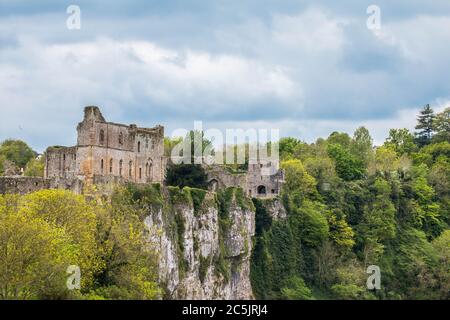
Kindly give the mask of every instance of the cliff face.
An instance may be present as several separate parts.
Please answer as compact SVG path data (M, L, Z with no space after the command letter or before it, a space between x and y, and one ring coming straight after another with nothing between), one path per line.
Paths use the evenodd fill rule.
M250 280L250 262L252 246L252 240L255 230L255 209L252 202L244 196L241 189L230 188L215 194L196 189L181 189L168 187L163 206L151 206L149 213L145 220L146 227L150 230L149 241L156 245L159 255L159 272L160 284L165 290L165 299L252 299L253 295Z

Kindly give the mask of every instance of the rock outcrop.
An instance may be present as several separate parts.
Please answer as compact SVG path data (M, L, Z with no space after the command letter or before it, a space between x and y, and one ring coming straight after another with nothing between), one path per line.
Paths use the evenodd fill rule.
M252 240L255 230L255 211L252 201L245 197L243 190L238 188L229 188L218 193L207 192L202 190L186 188L182 190L169 187L164 198L164 205L150 206L149 213L145 220L145 224L150 231L149 242L156 245L159 256L159 272L160 284L165 290L165 299L253 299L253 295L250 280L250 262L252 246Z

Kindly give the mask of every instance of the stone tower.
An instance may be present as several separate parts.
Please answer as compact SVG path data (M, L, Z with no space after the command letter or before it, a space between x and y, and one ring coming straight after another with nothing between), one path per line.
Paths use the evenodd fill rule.
M158 182L163 182L164 178L166 162L164 155L164 128L160 126L149 128L140 128L133 124L129 125L120 124L106 121L98 107L94 106L89 106L84 108L84 117L77 127L77 145L73 147L51 147L47 149L46 155L45 178L76 178L81 179L88 183L101 183L109 180L120 181L127 181L139 183Z

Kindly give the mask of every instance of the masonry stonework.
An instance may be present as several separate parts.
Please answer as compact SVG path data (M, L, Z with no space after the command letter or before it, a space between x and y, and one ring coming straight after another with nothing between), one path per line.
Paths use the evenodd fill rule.
M225 166L214 165L210 166L205 165L204 168L208 177L208 188L210 191L214 191L228 187L241 187L249 197L262 198L272 198L278 196L281 192L281 188L284 181L284 172L278 168L278 162L274 161L268 161L264 162L260 161L250 161L247 172L232 172Z
M76 193L82 193L84 186L95 184L105 190L118 183L164 183L166 173L167 159L164 155L164 127L158 126L151 128L140 128L133 124L129 125L120 124L106 121L98 107L94 106L89 106L84 108L84 117L77 127L77 145L71 147L55 146L46 148L44 178L15 176L9 177L0 177L0 194L11 193L23 194L43 189L62 189L71 190ZM278 163L274 161L250 161L247 172L232 172L224 165L202 165L207 174L209 190L214 192L227 187L241 187L249 197L266 198L272 198L279 195L284 181L284 172L278 168Z
M51 147L46 150L45 178L50 179L54 178L79 179L89 184L102 179L98 177L115 177L124 182L147 183L157 182L162 183L165 177L166 160L164 156L164 129L161 125L153 128L140 128L133 124L129 125L118 124L106 121L98 107L91 106L84 109L84 120L77 125L78 138L76 147Z

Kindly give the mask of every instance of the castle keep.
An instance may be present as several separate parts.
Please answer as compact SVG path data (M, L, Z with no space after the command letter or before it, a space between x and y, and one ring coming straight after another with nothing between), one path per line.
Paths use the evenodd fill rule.
M164 127L158 126L151 128L140 128L133 124L129 125L119 124L106 121L98 107L89 106L84 109L84 117L77 127L77 145L70 147L55 146L47 148L45 155L45 164L44 177L0 177L0 194L11 193L18 193L22 194L44 189L66 189L81 194L85 185L107 186L125 182L142 183L164 183L168 158L164 156ZM249 197L269 198L279 195L284 181L283 171L278 169L278 163L268 162L251 162L246 172L232 172L226 167L222 165L203 165L208 178L208 189L213 192L228 187L241 187Z
M161 125L153 128L140 128L132 124L128 126L105 121L98 107L86 107L84 111L84 120L77 125L78 138L76 147L51 147L46 150L45 178L81 179L87 183L97 184L111 180L140 183L163 182L165 176L164 139L164 129Z

